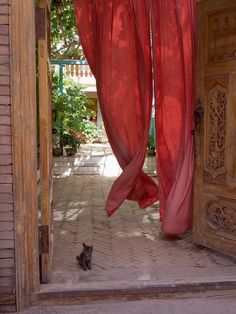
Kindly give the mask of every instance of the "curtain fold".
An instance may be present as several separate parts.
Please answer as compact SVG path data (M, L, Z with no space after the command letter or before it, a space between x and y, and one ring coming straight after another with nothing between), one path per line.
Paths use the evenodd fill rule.
M196 0L164 0L166 1L149 0L152 22L153 46L154 72L155 82L156 116L158 181L161 211L160 214L162 222L162 232L166 234L179 234L184 233L192 227L192 196L194 163L193 146L193 138L191 131L194 127L193 122L194 100L194 75L195 53L194 39L195 37L195 20Z
M194 158L193 153L193 138L191 132L194 127L193 118L194 105L195 21L196 0L105 0L74 0L76 18L80 39L87 59L97 81L97 89L104 123L110 144L123 171L121 175L114 183L108 196L106 209L109 216L118 208L125 199L136 200L141 208L147 207L160 198L162 227L163 234L179 234L184 233L192 227L192 197ZM154 85L156 104L156 125L158 181L159 193L157 186L142 170L145 155L150 123L152 95L152 71L150 45L150 14L152 19L153 60Z
M150 124L152 97L152 77L150 43L150 28L148 7L146 1L134 0L74 0L76 21L80 38L85 55L96 79L98 95L104 124L111 147L123 171L113 185L107 199L106 208L108 216L112 215L125 199L137 201L140 207L144 208L150 205L158 199L158 189L156 183L141 170L145 157Z

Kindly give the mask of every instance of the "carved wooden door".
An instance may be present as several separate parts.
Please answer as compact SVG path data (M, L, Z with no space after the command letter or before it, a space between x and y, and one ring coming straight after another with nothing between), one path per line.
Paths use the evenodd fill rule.
M194 239L198 243L231 256L236 256L236 0L205 0L198 4L197 19L197 102L197 110L204 113L202 118L196 126L195 137L195 162L194 209Z

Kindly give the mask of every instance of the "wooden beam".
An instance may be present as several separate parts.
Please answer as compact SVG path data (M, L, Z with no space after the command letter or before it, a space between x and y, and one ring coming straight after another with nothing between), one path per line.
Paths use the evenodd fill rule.
M29 0L11 0L12 4L10 18L10 39L11 61L11 95L13 134L13 174L14 178L13 182L14 198L15 227L16 253L17 310L20 311L29 305L30 294L39 290L38 241L37 225L38 227L37 206L37 143L36 138L37 134L36 123L36 69L35 46L35 1Z
M44 24L42 28L45 30L44 38L40 38L38 41L38 54L39 88L39 101L40 147L40 195L41 225L48 228L47 236L48 234L48 252L42 253L40 257L41 263L41 281L45 283L49 282L52 262L52 249L53 235L52 231L53 221L51 201L52 197L52 127L51 123L52 119L51 112L51 95L49 74L50 72L48 60L50 43L49 40L49 36L48 21L50 12L49 11L47 0L39 0L39 8L44 11Z

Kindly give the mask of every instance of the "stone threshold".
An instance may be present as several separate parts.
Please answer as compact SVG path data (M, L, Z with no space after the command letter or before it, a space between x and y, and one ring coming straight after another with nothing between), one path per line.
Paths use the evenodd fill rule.
M76 284L63 283L51 284L41 284L39 293L32 296L32 305L64 305L92 303L99 302L130 301L148 299L179 298L201 297L202 296L206 297L206 293L210 294L218 291L219 295L228 294L236 298L236 276L231 277L219 277L199 279L190 279L186 280L178 279L174 279L170 281L166 281L162 280L154 282L149 281L129 282L83 282Z

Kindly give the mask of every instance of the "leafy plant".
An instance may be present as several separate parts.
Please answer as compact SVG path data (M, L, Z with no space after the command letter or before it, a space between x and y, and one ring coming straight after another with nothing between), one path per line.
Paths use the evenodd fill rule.
M147 144L147 148L153 150L155 150L155 141L153 136L149 135Z
M62 95L60 95L58 87L58 75L53 72L52 81L52 96L53 118L53 145L63 147L67 145L73 148L77 148L80 144L89 140L92 141L97 139L98 133L96 124L90 120L95 119L96 113L88 107L92 103L87 97L82 87L70 79L64 79L64 90Z
M74 11L73 0L52 0L51 9L51 52L53 58L76 59L80 59L83 57L83 53L80 41L79 39L77 27L75 21Z

